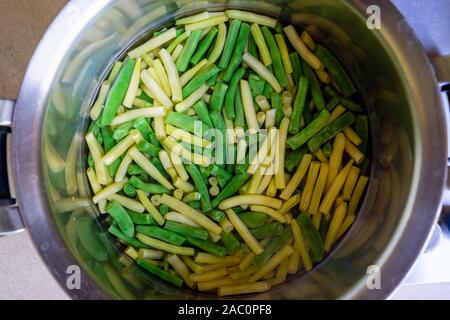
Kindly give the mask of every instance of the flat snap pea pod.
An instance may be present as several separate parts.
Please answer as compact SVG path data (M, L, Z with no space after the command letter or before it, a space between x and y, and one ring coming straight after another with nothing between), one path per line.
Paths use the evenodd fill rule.
M207 106L205 102L202 100L200 100L192 107L201 121L206 124L210 127L213 127L213 125L209 115L209 111Z
M233 254L237 252L238 251L240 247L240 243L237 239L233 234L234 233L228 232L230 233L226 233L222 234L221 239L222 242L225 246L229 254Z
M319 233L314 226L312 222L306 213L301 213L296 219L310 245L311 249L312 256L315 261L321 261L324 256L324 248L322 240Z
M117 77L112 85L105 102L105 105L102 113L101 122L102 126L110 125L113 119L116 115L117 111L123 100L127 91L133 72L136 61L132 59L128 59L124 64Z
M350 96L356 92L356 89L353 84L350 78L342 66L339 62L326 48L321 45L317 45L316 55L320 60L326 67L334 80L337 84L341 91L344 97Z
M257 228L262 226L266 224L269 218L266 214L261 213L257 212L242 212L244 213L239 213L238 215L242 222L249 228Z
M186 239L183 237L171 231L161 228L157 226L148 226L138 225L135 230L139 233L141 233L153 238L159 239L168 243L169 243L180 246L184 243Z
M267 82L266 81L265 86L262 95L266 97L268 99L270 99L271 93L274 92L272 85L271 85ZM266 67L268 68L270 72L273 73L273 67L274 66L270 65Z
M270 54L272 59L273 67L275 76L282 87L286 87L286 79L285 70L281 59L281 55L274 36L270 30L264 25L261 29L266 43L269 49Z
M279 127L281 122L283 118L282 103L282 95L278 93L274 92L272 92L271 95L271 104L272 108L276 109L276 118L275 122L277 127Z
M239 66L242 60L242 56L247 45L248 37L250 33L250 26L246 23L242 23L239 30L238 36L236 42L231 59L225 72L223 77L223 81L229 82L232 76Z
M137 259L137 264L143 268L147 271L172 284L178 287L182 287L183 283L183 279L170 273L163 270L153 265L149 262L144 259Z
M137 118L133 123L133 127L137 129L141 134L144 138L157 147L161 147L160 143L159 142L156 138L156 136L154 132L150 126L145 118L141 117L142 118Z
M132 246L136 248L148 248L148 246L141 242L137 239L130 237L127 236L121 232L119 228L116 224L113 224L109 227L108 232L125 242L127 244Z
M222 201L230 197L240 190L239 189L247 182L247 181L250 177L250 174L246 173L235 175L221 191L212 201L211 203L213 208L217 207Z
M103 136L104 148L105 153L109 151L116 145L116 141L113 138L113 134L109 126L105 126L101 128L102 136ZM109 173L111 177L114 177L120 165L121 161L120 159L116 159L108 168Z
M99 261L108 261L108 256L106 251L105 251L95 230L92 217L85 216L76 218L75 223L75 227L77 235L82 245L90 255L95 259Z
M361 152L365 153L367 149L369 137L368 117L365 115L358 115L356 118L355 126L355 130L356 134L360 137L362 142L361 143L358 147L361 151Z
M311 96L312 96L315 106L319 111L325 108L325 102L323 94L321 90L319 82L314 72L311 68L306 61L303 61L302 67L305 75L308 79L310 83Z
M323 109L316 118L312 121L302 130L297 134L287 139L287 143L291 149L295 150L296 149L303 145L329 123L331 116L330 112L325 109Z
M144 140L141 140L137 145L138 150L145 154L146 154L151 157L157 157L159 152L162 149Z
M126 183L123 188L123 191L126 196L130 198L132 198L136 197L136 188L132 185L130 183Z
M224 220L225 218L225 213L222 211L217 209L213 209L207 212L206 211L206 215L216 222L220 222Z
M297 167L306 153L308 153L308 149L306 145L303 146L293 151L286 155L285 162L285 169L289 172L293 172Z
M288 225L288 227L285 227L281 235L275 237L271 239L271 240L264 249L264 251L253 260L252 265L256 267L260 267L264 265L273 255L279 251L284 244L292 235L291 229Z
M190 61L194 65L198 64L203 58L207 52L216 37L218 32L218 28L213 26L206 36L199 44L196 51L192 57Z
M320 146L328 141L338 134L341 131L355 122L355 117L352 113L348 111L324 128L312 138L308 142L308 147L311 152L315 152Z
M296 84L298 85L298 81L301 75L302 75L302 71L301 64L299 56L297 52L293 52L289 54L293 70L293 77Z
M238 127L246 128L246 124L242 102L241 95L240 87L238 86L236 91L234 105L235 114L234 125L235 127L240 126Z
M182 91L183 99L187 98L189 96L209 79L215 75L219 74L220 69L216 66L213 63L202 70L189 81L183 89Z
M197 30L192 32L191 32L179 56L176 61L175 66L176 64L177 71L182 72L186 71L187 67L188 67L190 59L191 59L198 45L202 35L203 31L201 30Z
M191 237L203 240L207 240L209 236L208 232L204 229L187 225L172 221L167 221L164 226L164 229L174 232L182 236L187 237Z
M165 187L159 184L147 183L144 182L136 176L132 176L129 181L129 183L135 187L137 189L143 190L145 192L152 194L156 194L169 193L169 190Z
M197 190L201 195L200 202L201 202L202 210L206 212L212 209L211 203L208 191L207 185L197 166L193 164L186 164L185 167L187 171L191 177Z
M252 73L249 76L248 80L251 93L253 98L263 93L266 81L262 78L256 74ZM256 103L255 106L257 106Z
M220 60L218 66L221 70L226 69L230 61L233 51L234 48L237 41L236 41L241 24L241 20L232 20L229 25L228 33L226 39L225 43Z
M229 120L234 120L235 118L235 96L237 92L238 85L245 73L245 68L241 67L234 73L230 81L227 92L226 91L225 102L225 109L226 115Z
M129 133L130 130L133 129L133 124L132 122L128 122L123 124L118 127L113 132L113 139L117 141L121 140L126 137Z
M215 86L212 94L210 100L210 110L213 111L221 112L223 104L228 87L228 85L222 82L218 82Z
M358 104L351 100L346 98L342 98L341 100L340 98L340 103L347 109L355 113L360 113L364 111L364 109Z
M134 212L130 210L127 210L128 213L130 217L134 224L141 225L156 225L156 223L150 214L146 213L140 213Z
M297 91L294 102L293 110L289 127L289 133L293 134L297 134L299 132L301 119L305 106L306 102L306 98L308 94L309 84L309 80L305 77L301 75L299 82Z
M166 124L170 124L176 127L181 128L191 133L195 134L199 134L199 133L203 135L206 131L210 129L210 127L206 124L196 120L196 119L185 114L171 111L173 112L168 113L165 119L166 123ZM202 132L197 132L195 128L196 122L200 122L199 126Z
M340 98L337 96L335 96L329 100L326 105L325 108L330 111L334 109L340 102Z
M278 222L272 222L256 228L250 229L250 231L255 238L259 240L269 237L282 235L283 228L282 224Z
M197 239L192 237L187 237L187 240L190 244L195 246L203 250L216 256L224 256L228 253L227 252L225 248L214 243L210 241L206 240Z
M108 205L106 209L108 213L114 220L117 224L123 234L129 237L133 237L135 229L134 230L134 225L128 213L117 201L113 201Z

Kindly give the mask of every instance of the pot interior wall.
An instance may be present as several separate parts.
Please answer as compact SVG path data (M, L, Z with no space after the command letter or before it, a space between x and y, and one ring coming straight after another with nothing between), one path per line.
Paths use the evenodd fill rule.
M317 27L311 32L315 38L334 52L345 65L362 92L361 101L368 109L372 134L370 149L370 183L356 221L344 238L333 250L330 256L309 273L290 276L287 282L256 298L269 299L293 298L298 299L321 298L337 298L358 293L370 297L371 291L365 287L368 267L374 265L383 266L387 253L398 239L393 236L401 231L401 221L408 220L407 197L414 192L413 176L421 143L413 130L415 124L406 83L393 57L385 47L380 31L366 28L366 18L340 0L244 1L194 1L129 0L119 1L101 11L91 25L87 27L69 51L53 84L43 125L42 174L46 188L51 215L70 250L87 276L84 281L93 281L112 297L157 299L164 298L200 298L212 296L174 289L161 283L150 277L144 279L137 277L120 263L113 243L95 220L96 211L89 199L91 192L84 174L86 165L83 133L88 123L88 110L102 81L116 58L122 55L125 49L159 26L169 24L174 18L203 10L208 7L212 10L221 10L225 7L237 7L267 14L303 27ZM58 166L60 160L65 161L65 167Z

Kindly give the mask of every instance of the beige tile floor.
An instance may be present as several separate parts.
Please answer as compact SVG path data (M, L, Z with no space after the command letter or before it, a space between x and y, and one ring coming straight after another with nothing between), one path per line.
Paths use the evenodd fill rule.
M39 40L49 23L66 2L66 0L0 0L0 12L6 12L0 20L0 71L1 78L0 85L0 98L16 98L26 66ZM52 277L41 260L35 249L27 232L0 238L0 299L67 299L67 296ZM450 297L450 287L448 283L430 285L400 286L392 299L442 299Z

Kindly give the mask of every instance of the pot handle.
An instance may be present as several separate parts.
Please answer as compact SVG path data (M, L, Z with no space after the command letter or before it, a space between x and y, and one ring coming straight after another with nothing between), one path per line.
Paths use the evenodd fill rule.
M12 118L15 101L0 99L0 236L16 233L24 230L24 225L15 198L15 191L14 182L12 174L12 148L11 132Z
M434 228L424 253L418 259L408 275L404 280L402 285L428 284L437 283L450 282L450 262L448 258L450 253L450 176L448 173L447 179L442 198L442 208L441 215L438 222ZM448 165L450 169L450 80L450 55L434 58L432 61L434 67L436 76L440 84L444 109L444 113L446 120L448 135Z

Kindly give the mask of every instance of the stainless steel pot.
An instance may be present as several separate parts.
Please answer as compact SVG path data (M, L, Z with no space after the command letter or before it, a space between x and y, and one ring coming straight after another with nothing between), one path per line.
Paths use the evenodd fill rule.
M372 135L370 183L356 222L331 255L308 274L293 276L284 284L256 297L270 299L305 299L309 298L376 299L387 297L403 279L422 251L438 218L447 174L447 143L444 106L433 68L421 45L399 12L387 1L343 0L212 1L160 0L75 0L70 2L58 16L41 41L27 70L17 102L2 102L0 125L12 128L6 143L8 159L10 193L0 212L0 233L5 234L21 230L23 222L45 262L57 280L73 298L140 298L155 299L178 298L199 299L211 296L170 288L152 278L143 279L123 268L111 240L94 220L95 208L89 200L90 192L84 176L85 152L82 135L88 123L87 112L101 81L113 63L126 49L142 40L148 31L171 22L174 18L206 9L217 10L232 7L259 12L301 25L337 54L358 84L369 112ZM371 30L366 25L369 5L376 5L381 11L381 28ZM440 80L449 82L448 59L438 59ZM81 266L81 288L69 284L76 265Z

